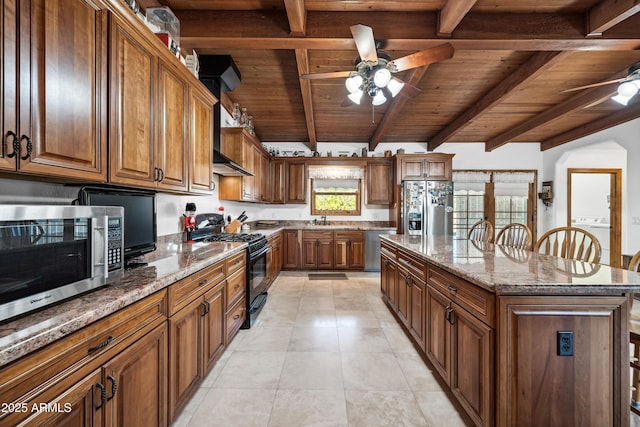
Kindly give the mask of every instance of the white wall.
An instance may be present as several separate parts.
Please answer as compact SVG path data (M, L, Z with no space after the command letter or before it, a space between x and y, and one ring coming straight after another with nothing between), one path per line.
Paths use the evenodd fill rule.
M640 118L632 121L542 152L544 166L542 180L554 180L554 204L550 209L550 213L545 218L545 225L546 229L566 224L567 200L567 168L621 168L623 172L622 207L622 252L626 254L633 254L640 249L640 194L637 190L637 184L640 180L640 145L637 138L640 133Z

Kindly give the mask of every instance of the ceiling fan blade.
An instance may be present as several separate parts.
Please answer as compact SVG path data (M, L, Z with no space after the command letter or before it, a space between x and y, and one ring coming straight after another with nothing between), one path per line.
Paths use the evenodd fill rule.
M339 72L320 73L308 74L304 74L300 75L301 80L302 79L320 79L335 78L348 77L351 73L351 71L337 71Z
M628 77L624 77L624 78L617 79L596 83L572 88L561 91L561 93L569 92L595 87L611 84L620 82L626 79Z
M445 43L445 44L428 49L412 54L393 60L398 72L414 68L425 66L435 62L437 62L451 58L453 56L454 50L453 46L449 43Z
M378 62L378 58L375 40L373 34L373 30L369 27L361 24L357 24L350 27L354 39L360 58L364 61L369 61L375 64Z

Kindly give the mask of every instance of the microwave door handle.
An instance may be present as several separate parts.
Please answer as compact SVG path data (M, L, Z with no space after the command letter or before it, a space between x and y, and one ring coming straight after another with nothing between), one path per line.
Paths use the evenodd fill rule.
M100 251L102 255L102 261L95 259L97 251L92 251L92 270L97 267L101 267L105 270L102 275L104 281L108 278L108 265L107 261L108 251L108 239L107 232L108 216L94 218L97 221L92 221L93 227L94 245L101 243L97 240L98 233L102 232L102 246ZM92 276L95 277L94 273Z

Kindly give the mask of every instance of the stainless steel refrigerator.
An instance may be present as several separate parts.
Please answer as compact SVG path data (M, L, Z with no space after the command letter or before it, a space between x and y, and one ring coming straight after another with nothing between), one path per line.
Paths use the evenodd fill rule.
M453 182L443 181L402 181L401 233L412 235L453 235Z

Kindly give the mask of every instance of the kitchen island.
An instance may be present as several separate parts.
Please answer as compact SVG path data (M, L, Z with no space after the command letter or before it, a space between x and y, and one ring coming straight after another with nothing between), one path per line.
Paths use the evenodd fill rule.
M476 425L521 426L536 425L625 426L629 424L629 369L628 294L640 291L640 274L606 266L579 262L500 246L444 237L426 237L402 235L381 236L381 287L383 299L421 354L449 389L451 397Z

